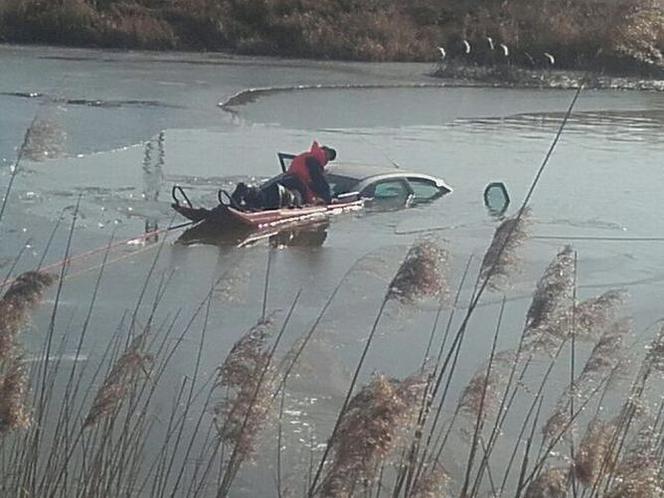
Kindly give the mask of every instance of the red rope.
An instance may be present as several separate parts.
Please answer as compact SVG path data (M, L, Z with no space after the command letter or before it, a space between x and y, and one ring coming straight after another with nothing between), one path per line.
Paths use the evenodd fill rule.
M56 269L65 264L71 264L92 256L124 246L135 241L139 243L169 231L177 227L166 227L116 242L110 245L105 245L50 264L41 268L40 271L48 272ZM109 261L109 264L132 256L140 253L153 246L142 249ZM15 282L17 278L12 278L0 284L0 290L4 287L9 286ZM79 271L68 276L78 275L87 271L97 268L102 265L97 265Z

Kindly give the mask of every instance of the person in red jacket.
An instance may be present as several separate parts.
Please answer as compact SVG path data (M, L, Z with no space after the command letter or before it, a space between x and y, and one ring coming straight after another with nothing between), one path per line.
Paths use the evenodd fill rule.
M328 162L336 159L336 151L329 147L319 145L318 142L314 141L309 151L300 154L295 157L285 175L280 182L284 186L289 189L297 190L301 194L305 204L315 204L320 200L327 204L332 203L332 196L329 184L326 179L324 173L324 169Z

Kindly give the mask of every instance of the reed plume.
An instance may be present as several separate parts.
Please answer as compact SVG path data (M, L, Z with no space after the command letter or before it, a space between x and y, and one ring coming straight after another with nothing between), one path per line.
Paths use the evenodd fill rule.
M569 469L565 467L548 468L532 481L526 490L525 494L525 498L563 498L567 497L567 492L569 473Z
M632 442L631 446L614 471L617 483L607 495L608 498L661 498L664 494L664 489L659 475L661 463L656 453L658 435L651 422L647 421L640 429Z
M542 428L543 437L545 441L550 441L560 437L565 436L570 426L571 420L571 416L569 408L569 398L567 398L565 403L561 403L559 402L544 424Z
M409 377L401 381L381 375L375 375L369 384L364 387L352 398L340 420L336 437L331 441L334 458L318 492L320 497L350 497L359 482L370 482L375 478L376 470L397 446L401 437L405 435L415 422L426 384L424 378L419 375Z
M622 290L613 289L606 292L599 296L593 297L579 303L574 311L575 315L575 331L577 338L583 340L594 339L608 325L615 319L625 301L626 293Z
M657 334L647 347L647 353L645 363L649 369L653 369L661 373L664 373L664 324L662 324Z
M612 472L616 462L616 457L612 442L613 442L617 428L614 422L604 422L596 418L589 422L585 433L576 452L573 467L574 474L578 482L587 487L592 487L595 483L600 481L604 476Z
M402 303L411 304L421 299L439 297L444 297L448 291L446 279L446 265L448 257L447 251L443 250L435 241L428 239L423 239L411 247L389 286L387 298L397 300Z
M611 490L605 496L605 498L662 498L664 491L657 477L657 471L651 467L641 469L621 481Z
M491 243L484 256L480 269L480 279L487 281L488 286L495 290L505 286L510 275L517 266L519 259L517 252L519 248L527 238L526 226L530 211L526 209L518 216L508 218L497 227Z
M97 425L100 421L117 412L126 396L132 383L142 371L147 374L147 370L153 359L151 355L143 351L148 333L147 330L134 338L126 350L114 364L95 396L93 403L83 423L83 429Z
M576 383L577 386L583 386L587 383L599 377L603 377L609 372L613 371L624 363L625 353L625 338L632 333L632 324L630 319L623 319L615 322L607 328L593 348Z
M38 304L42 298L45 289L55 281L55 277L46 273L35 271L29 271L18 276L11 285L0 301L0 360L6 360L12 356L17 335L28 317L28 312Z
M631 320L626 319L615 322L606 330L594 347L581 372L574 381L573 385L569 387L558 400L555 408L543 426L544 438L550 440L559 437L569 427L570 419L570 405L573 397L581 402L587 400L592 391L595 384L605 378L616 374L620 366L624 364L625 353L624 346L625 337L631 332Z
M270 363L271 358L267 343L274 322L270 320L260 322L239 339L232 348L219 370L216 386L228 388L228 397L214 406L215 423L221 441L234 445L238 462L253 453L255 445L255 436L263 427L272 405L277 379L276 370Z
M576 340L595 340L617 316L624 302L624 292L617 290L612 290L600 295L583 301L575 306L573 305L566 309L552 315L551 319L541 323L537 329L528 331L524 349L533 352L545 352L553 355L574 330Z
M535 292L526 316L526 324L524 334L524 350L532 352L543 350L549 352L555 351L563 339L570 333L572 324L570 317L573 310L570 306L573 294L575 263L573 251L570 246L565 246L556 256L547 268L537 284Z
M487 376L488 364L483 364L474 374L469 382L464 389L460 397L458 405L459 411L468 415L470 420L475 420L481 412L487 417L493 411L497 408L504 385L506 379L504 369L512 366L513 362L517 360L516 354L512 351L507 351L496 354L492 362L491 368Z
M444 498L450 496L449 490L450 476L441 466L437 466L434 470L427 472L421 477L416 482L408 496L412 498Z
M29 412L26 406L28 387L28 378L24 362L19 358L12 358L5 374L0 380L0 435L12 430L29 428L31 421Z
M549 265L538 282L535 292L526 316L526 330L533 330L550 321L560 312L561 308L566 308L572 296L573 291L575 263L573 248L567 245L560 251Z

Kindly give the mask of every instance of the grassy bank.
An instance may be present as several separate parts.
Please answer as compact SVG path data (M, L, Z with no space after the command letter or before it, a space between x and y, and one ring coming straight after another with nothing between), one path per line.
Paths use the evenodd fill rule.
M410 2L391 0L126 0L1 0L0 5L0 39L11 42L130 48L232 50L241 53L356 60L437 60L440 54L436 47L445 47L447 58L485 65L511 64L529 66L545 66L554 60L557 67L592 67L596 69L652 68L664 65L664 8L657 0L542 0L533 3L526 0L497 1L457 0L414 0Z

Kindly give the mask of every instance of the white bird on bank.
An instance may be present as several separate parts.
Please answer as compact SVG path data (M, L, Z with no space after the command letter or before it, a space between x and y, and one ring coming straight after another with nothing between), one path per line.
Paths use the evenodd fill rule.
M509 56L509 49L505 44L501 43L500 46L503 51L504 56L507 57Z
M463 42L462 42L464 46L465 52L466 54L470 54L471 50L471 46L469 42L467 40L463 40Z
M486 38L488 42L491 51L492 49L492 52L495 48L495 45L493 39L491 37L487 36Z
M555 64L555 58L552 54L545 52L544 55L547 59L551 66Z
M446 57L446 51L444 47L439 46L437 48L440 53L441 58L440 56L441 62L442 60L443 62Z

